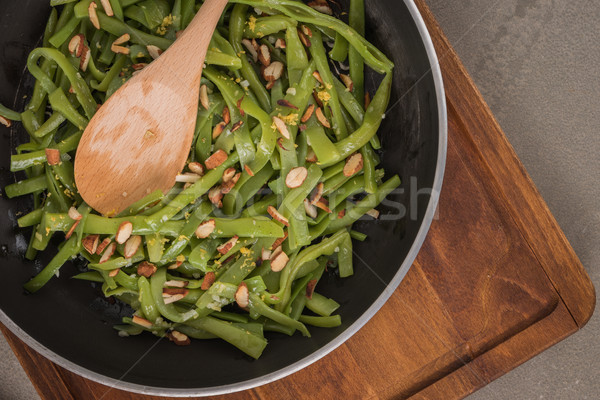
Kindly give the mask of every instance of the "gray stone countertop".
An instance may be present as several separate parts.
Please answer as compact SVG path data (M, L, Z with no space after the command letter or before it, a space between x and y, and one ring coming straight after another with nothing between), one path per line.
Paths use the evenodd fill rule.
M600 5L594 0L428 0L431 9L486 100L507 136L597 287L600 287L600 93ZM582 330L473 394L471 399L595 399L600 397L600 318L597 313ZM3 338L0 339L0 399L34 399L38 396Z

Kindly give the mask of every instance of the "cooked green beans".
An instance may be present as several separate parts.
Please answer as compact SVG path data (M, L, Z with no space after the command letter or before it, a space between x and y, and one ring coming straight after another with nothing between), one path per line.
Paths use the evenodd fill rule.
M24 287L30 292L37 292L72 258L79 255L88 261L88 270L73 277L101 284L103 294L131 305L137 311L116 328L123 337L147 331L185 345L192 339L222 338L253 358L259 358L267 344L263 331L311 336L307 325L331 328L342 325L337 302L314 291L325 270L344 278L353 275L352 240L369 240L365 234L351 230L352 224L379 204L401 182L396 175L382 182L376 135L391 96L393 63L364 38L364 0L350 0L349 25L295 0L232 0L214 33L206 59L194 138L188 163L168 193L154 192L135 202L117 216L99 215L84 203L77 191L72 165L83 130L98 109L120 86L169 47L192 19L201 2L192 0L110 0L97 5L97 21L91 21L88 10L92 0L51 0L53 8L45 30L43 47L33 50L26 64L36 81L30 101L22 114L0 105L0 116L5 124L20 120L31 139L18 147L9 169L25 178L4 188L8 198L34 194L34 209L17 219L20 227L33 229L26 257L31 258L47 247L53 235L65 234L66 241L48 265ZM384 75L369 108L364 108L364 65ZM331 60L348 64L349 76L339 75L330 69ZM113 52L112 43L119 37L126 51ZM335 39L333 48L326 48L328 38Z

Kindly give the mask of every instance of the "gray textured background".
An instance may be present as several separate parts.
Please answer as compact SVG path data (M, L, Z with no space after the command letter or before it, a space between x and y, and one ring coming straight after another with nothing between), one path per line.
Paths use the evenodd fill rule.
M503 129L596 285L600 288L600 136L597 131L600 124L600 6L596 0L428 0L429 5L494 113ZM595 399L600 397L600 318L596 314L584 329L472 395L470 399ZM0 340L0 399L35 399L37 395L5 341Z

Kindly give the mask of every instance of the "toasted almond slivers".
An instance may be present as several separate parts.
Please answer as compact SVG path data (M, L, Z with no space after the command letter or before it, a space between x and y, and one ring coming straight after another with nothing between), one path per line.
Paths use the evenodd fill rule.
M95 235L89 235L83 238L82 241L82 245L85 250L90 254L95 254L98 247L99 241L99 235L93 234Z
M153 327L153 324L148 320L140 317L136 315L134 315L132 319L132 322L140 326L150 329Z
M223 121L221 122L219 122L213 129L212 134L212 138L215 139L219 137L224 131L226 127L227 124Z
M170 280L165 282L163 286L169 288L169 287L174 288L181 288L179 289L173 289L174 291L179 290L188 286L189 282L188 281L178 280ZM171 295L175 292L171 291ZM170 290L168 289L164 289L168 291Z
M80 69L85 72L87 69L91 56L91 52L89 48L84 44L82 44L83 49L82 50L82 54L80 60Z
M323 85L323 81L319 72L318 71L314 71L312 74L315 79L322 85Z
M340 74L340 77L346 87L347 87L348 91L352 92L354 87L353 81L352 80L349 75L344 74Z
M344 209L338 212L338 219L340 219L344 217L346 213L346 210Z
M139 71L146 67L149 64L145 63L137 63L132 65L132 69L136 70L134 71Z
M269 206L267 210L267 211L271 216L271 217L284 225L289 227L289 222L287 218L280 214L274 206Z
M231 131L232 133L238 130L244 123L244 122L245 121L241 120L237 122L232 126Z
M343 169L343 173L345 177L350 177L354 175L360 171L363 167L363 159L362 154L357 152L352 155L347 159Z
M212 188L211 188L208 193L208 197L212 204L213 204L218 208L222 208L223 204L222 205L222 201L224 194L223 194L220 186L216 186Z
M280 137L277 139L277 143L280 148L285 151L289 151L288 150L284 145L283 142L284 138Z
M331 209L328 206L325 202L325 199L321 199L313 205L327 212L328 213L332 213Z
M315 206L311 204L309 200L308 199L304 199L304 206L306 214L310 217L314 219L317 217L318 213L318 212Z
M318 202L319 202L323 195L324 189L324 184L323 182L319 182L316 187L311 196L310 200L310 204L314 205Z
M232 190L239 180L241 176L241 172L239 172L235 174L233 178L227 182L222 184L221 187L221 191L223 194L227 194Z
M287 230L284 232L284 236L277 239L276 239L274 243L272 244L271 249L276 249L281 246L283 242L287 239L288 235L288 231ZM272 259L272 256L271 257Z
M223 123L224 121L227 126L230 123L231 119L230 115L230 111L228 107L226 106L225 106L222 112L222 115Z
M5 127L10 128L12 124L12 121L2 116L0 116L0 124L4 125Z
M277 103L278 105L283 107L290 108L297 110L299 108L287 100L285 99L281 99L277 101Z
M201 290L207 290L211 287L214 282L216 278L216 276L214 272L210 271L211 272L207 272L202 282L201 286Z
M115 237L115 241L120 244L124 244L130 237L132 233L133 229L133 224L129 221L125 221L120 224Z
M297 167L290 170L286 177L285 182L287 187L291 189L301 186L307 177L308 171L305 167Z
M204 175L204 168L202 164L198 162L192 162L188 164L188 169L192 172L200 176Z
M106 238L97 246L96 253L98 255L102 254L105 249L111 244L112 240L110 238Z
M310 104L307 108L304 114L301 119L302 124L303 123L306 123L311 117L312 116L315 109L315 105L314 104Z
M243 38L242 43L244 46L248 51L252 57L254 62L257 62L258 58L258 53L257 51L250 40L248 39L244 39Z
M222 181L225 183L229 182L235 176L237 172L235 168L231 167L224 171L222 177Z
M367 110L371 102L370 94L367 91L365 94L365 101L364 99L365 106L365 110Z
M323 103L321 99L320 99L316 90L315 91L314 89L312 94L316 104L320 107L323 107Z
M274 46L275 48L284 49L286 48L286 41L284 39L280 38L279 37L276 41Z
M188 336L182 333L175 330L173 330L167 334L168 338L177 345L180 346L186 346L192 343Z
M115 269L111 271L110 271L108 275L109 277L113 277L113 278L117 276L120 270L121 269Z
M264 69L263 74L264 79L268 81L273 81L273 82L279 79L282 75L284 68L284 64L278 61L273 61L269 66Z
M211 170L218 167L224 163L227 159L228 157L226 153L222 150L220 149L214 153L205 161L205 165L207 169Z
M236 302L240 308L247 308L249 304L249 291L246 283L245 282L241 282L237 289L234 297Z
M304 25L301 25L301 29L302 33L309 37L312 37L313 35L311 30L308 26Z
M307 152L306 159L306 161L310 163L314 163L318 162L318 159L312 148Z
M260 63L266 67L268 67L271 63L271 56L270 51L267 45L263 44L259 47L258 54L258 61L260 61Z
M312 1L308 3L308 6L322 13L329 15L333 15L333 12L331 8L327 3L326 1L320 0L315 0L317 1Z
M289 258L286 253L281 250L282 251L277 251L273 253L273 255L271 259L271 270L275 272L278 272L282 270L287 264L289 260Z
M181 265L183 263L179 262L176 262L172 264L167 267L168 270L174 270L178 269Z
M95 2L91 2L88 8L88 14L91 22L96 29L100 29L101 28L96 9L97 9L97 5Z
M125 43L129 41L130 39L130 35L127 33L124 34L116 39L113 43L115 45L120 45Z
M278 117L273 115L272 120L275 126L282 136L286 138L286 139L290 139L291 137L288 129L284 121Z
M275 81L271 80L272 81L268 81L268 82L265 86L265 88L268 90L270 90L274 87Z
M75 207L70 207L68 211L68 216L72 219L77 221L82 219L83 218L82 216Z
M116 244L115 242L111 242L106 248L102 254L101 259L100 257L99 263L101 264L109 260L115 252L116 248Z
M129 237L125 243L124 249L123 253L125 258L128 259L132 258L137 252L142 242L142 237L139 235L134 235L130 237Z
M114 16L114 12L111 5L109 0L100 0L105 12L107 15L108 16Z
M316 110L316 115L317 119L321 124L322 125L327 128L331 128L331 126L329 122L325 116L321 108L319 106Z
M269 249L265 249L264 246L261 251L261 259L264 260L270 260L272 253Z
M239 238L236 234L235 236L234 236L226 242L217 247L217 251L221 254L224 255L228 253L235 245L238 242Z
M314 292L316 284L317 284L317 279L311 279L308 283L306 289L305 294L308 299L312 299L312 296Z
M138 265L137 270L137 274L144 277L149 278L154 275L154 274L157 270L157 267L153 264L149 262L145 261L144 261Z
M246 116L245 115L245 112L243 108L242 107L242 103L244 99L245 96L243 96L237 101L236 105L242 117Z
M163 292L163 298L164 304L171 304L183 299L185 296L186 295L180 294L170 295L166 294L166 296Z
M158 47L154 45L147 45L146 47L148 51L150 56L155 60L155 59L159 58L162 53L162 50Z
M201 176L195 173L191 172L185 172L187 173L180 174L176 176L176 182L185 183L194 183L198 181L201 177Z
M374 218L377 219L379 218L380 213L379 211L375 209L372 209L368 211L367 210L366 214L369 215Z
M209 109L210 104L208 96L208 90L207 85L204 84L200 86L200 102L203 108L207 110Z
M213 231L215 230L216 224L214 219L210 219L210 220L204 222L199 225L195 232L196 238L201 239L208 238Z
M300 39L300 40L305 47L311 47L311 42L309 38L299 29L298 30L298 35Z
M78 221L75 221L67 233L66 232L65 238L68 239L70 238L75 231L75 230L81 221L80 220L76 220Z
M73 56L77 57L81 57L82 52L85 38L83 34L78 34L74 36L73 36L69 42L68 47L69 51Z

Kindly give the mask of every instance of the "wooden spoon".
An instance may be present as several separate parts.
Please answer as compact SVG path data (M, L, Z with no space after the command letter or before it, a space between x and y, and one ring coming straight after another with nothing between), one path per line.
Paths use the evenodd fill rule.
M79 192L87 204L104 215L114 216L136 201L159 189L165 192L174 186L176 177L184 168L191 146L196 122L201 74L210 40L217 23L226 5L228 0L206 0L201 8L181 37L157 59L129 80L102 105L85 130L77 150L75 162L75 180Z

